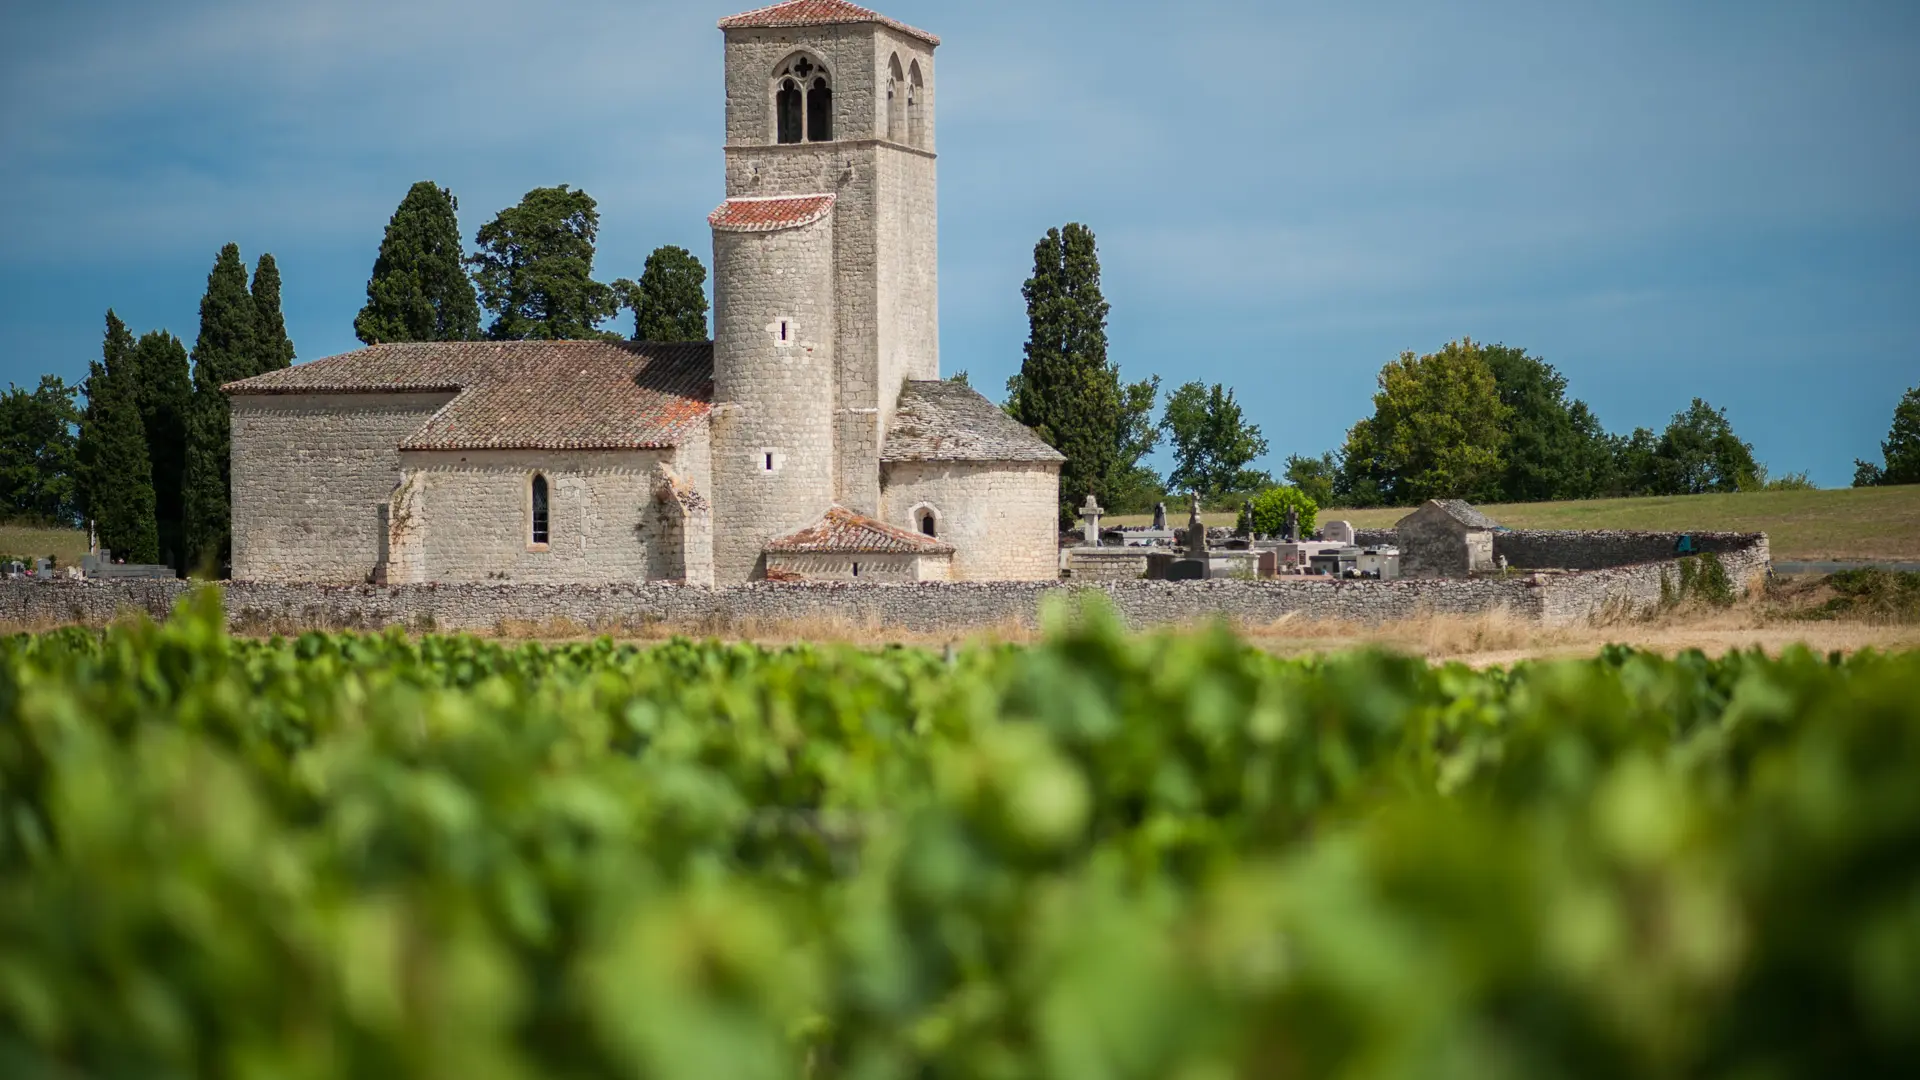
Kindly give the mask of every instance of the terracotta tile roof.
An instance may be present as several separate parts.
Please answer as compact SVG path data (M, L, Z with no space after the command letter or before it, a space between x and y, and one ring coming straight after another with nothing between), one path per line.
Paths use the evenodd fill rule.
M1064 462L1065 457L968 385L946 381L909 381L904 388L881 454L882 461L981 461Z
M842 0L785 0L787 1L722 19L718 24L722 30L765 28L792 28L841 24L877 23L937 47L941 42L937 36L885 17L873 11Z
M796 532L768 541L764 548L767 553L786 554L826 553L837 554L951 554L956 550L953 546L924 535L861 516L843 507L835 506L830 508L821 520Z
M712 391L712 343L662 344L592 341L519 341L380 344L224 386L230 395L338 394L447 392L454 398L402 443L401 449L436 450L525 449L629 449L677 446L709 414Z
M738 198L728 200L708 216L709 223L716 230L734 232L763 232L800 227L816 222L831 212L837 198L833 194Z

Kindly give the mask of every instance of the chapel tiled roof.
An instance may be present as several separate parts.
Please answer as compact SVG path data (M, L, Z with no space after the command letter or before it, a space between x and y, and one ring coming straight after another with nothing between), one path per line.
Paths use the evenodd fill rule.
M768 541L765 546L766 553L783 554L950 554L956 552L954 546L924 535L861 516L843 507L833 505L821 520L793 533Z
M292 367L224 386L229 395L343 394L444 392L455 396L401 444L401 450L539 449L544 450L632 449L676 446L709 415L712 392L712 343L661 344L599 341L515 341L382 344Z
M785 0L787 1L722 19L718 25L723 30L763 28L793 28L841 24L877 23L937 47L941 42L938 37L843 0Z
M1065 457L968 385L949 381L908 381L902 393L880 459L889 462L924 461L1062 462Z
M837 198L832 194L814 194L810 195L735 198L728 200L708 216L709 223L715 230L731 232L766 232L799 227L814 223L830 213Z

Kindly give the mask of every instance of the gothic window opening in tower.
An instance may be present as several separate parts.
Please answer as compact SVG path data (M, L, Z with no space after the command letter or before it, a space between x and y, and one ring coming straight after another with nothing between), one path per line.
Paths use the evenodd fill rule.
M832 80L829 71L810 56L803 54L788 59L775 73L775 94L776 138L778 143L826 142L833 140Z
M906 99L907 89L905 75L897 55L891 57L887 93L887 112L884 118L886 137L892 142L904 142L907 136Z
M908 139L913 146L925 148L926 144L924 105L925 89L919 63L915 60L909 68L907 93Z
M922 512L920 520L920 529L923 534L932 538L937 538L937 523L933 511L928 510Z
M537 546L549 545L550 540L550 515L548 482L544 476L536 474L532 479L530 497L531 515L530 544Z

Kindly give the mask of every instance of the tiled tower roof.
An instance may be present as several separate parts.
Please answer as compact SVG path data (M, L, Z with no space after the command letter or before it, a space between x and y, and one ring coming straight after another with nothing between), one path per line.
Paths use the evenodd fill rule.
M762 28L793 28L845 24L872 23L882 25L935 46L940 44L939 37L906 25L844 0L787 0L781 3L722 19L718 25L723 30Z
M834 194L815 194L767 197L749 197L729 199L709 215L709 224L717 230L728 232L768 232L808 225L826 216L833 208L836 198Z

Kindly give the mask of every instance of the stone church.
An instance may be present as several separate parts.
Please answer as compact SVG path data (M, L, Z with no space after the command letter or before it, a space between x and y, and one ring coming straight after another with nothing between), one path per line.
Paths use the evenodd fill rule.
M658 581L727 585L759 580L1038 580L1056 577L1060 455L976 392L939 379L935 37L841 0L791 0L723 20L726 101L725 200L708 218L713 232L714 340L706 343L473 342L376 345L232 384L233 577L255 581L616 583Z

